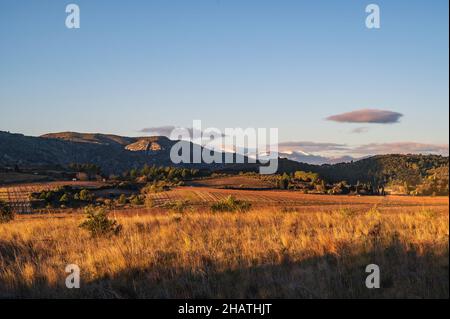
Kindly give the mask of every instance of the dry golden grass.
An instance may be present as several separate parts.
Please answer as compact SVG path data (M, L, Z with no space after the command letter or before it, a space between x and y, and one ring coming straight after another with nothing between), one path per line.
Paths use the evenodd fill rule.
M117 221L124 226L122 233L117 237L95 239L78 226L83 219L82 215L22 217L8 224L0 224L0 297L13 298L201 298L391 298L449 298L449 214L445 212L422 208L403 208L392 213L380 212L375 208L361 212L344 209L318 211L270 208L253 210L247 213L215 213L191 211L182 214L158 211L149 214L142 211L129 216L117 215ZM365 266L372 263L379 264L381 271L381 289L368 290L365 286ZM65 289L66 264L77 264L81 269L81 289Z

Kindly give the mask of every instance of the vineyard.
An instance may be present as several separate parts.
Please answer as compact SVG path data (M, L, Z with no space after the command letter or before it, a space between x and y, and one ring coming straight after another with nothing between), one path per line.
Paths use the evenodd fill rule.
M19 184L10 186L6 186L0 187L0 200L5 202L9 204L15 212L15 213L22 214L32 213L32 209L30 200L30 196L32 193L46 191L55 190L63 186L68 186L84 188L93 188L97 187L102 184L98 182L76 182L62 181L60 182L37 183L23 184Z
M236 199L248 201L254 206L303 207L307 207L313 209L328 207L338 208L350 206L356 208L364 209L375 206L381 209L386 208L395 209L431 207L443 211L448 210L449 201L447 197L417 197L395 196L357 196L335 195L323 195L303 194L299 192L272 190L262 191L219 189L204 187L180 187L169 191L152 194L155 206L162 206L168 203L178 201L187 201L193 205L207 206L212 203L220 201L229 196L235 197Z
M183 202L187 205L208 208L213 203L218 202L230 196L250 203L255 207L301 208L305 210L316 210L350 208L357 210L364 210L376 206L381 210L386 209L390 211L409 209L415 210L427 207L440 211L448 211L449 201L448 197L377 196L318 195L312 194L305 194L295 191L269 190L256 190L222 189L210 187L195 187L178 187L168 191L150 194L154 206L161 207L174 202ZM33 213L30 197L32 193L55 190L63 186L69 186L77 188L95 189L106 184L99 182L62 181L58 182L19 184L7 186L0 186L0 200L8 203L16 213L21 214ZM103 196L112 192L130 195L128 190L107 189L99 192Z

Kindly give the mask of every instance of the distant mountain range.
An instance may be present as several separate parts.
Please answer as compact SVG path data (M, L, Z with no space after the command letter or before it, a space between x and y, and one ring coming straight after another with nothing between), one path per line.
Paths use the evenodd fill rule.
M351 156L332 157L328 157L317 155L315 155L299 151L286 151L284 152L279 152L279 157L302 163L317 165L328 164L333 164L356 161L362 158L355 158Z
M106 134L92 134L69 132L47 134L39 137L32 137L0 131L0 167L13 167L17 165L24 167L56 166L64 168L73 163L88 163L95 164L101 167L104 173L121 173L132 168L140 168L145 165L170 166L175 166L170 159L170 151L173 145L178 142L162 136L142 137L128 137ZM425 176L427 170L437 167L448 166L448 157L436 155L381 155L357 160L351 157L329 158L297 152L280 153L279 172L294 172L298 170L316 172L331 181L347 180L353 182L358 181L381 181L399 176L406 180L410 176ZM244 164L211 164L203 163L177 165L190 168L207 169L215 171L256 171L260 165L247 163L248 158ZM193 144L183 140L187 147L193 148Z

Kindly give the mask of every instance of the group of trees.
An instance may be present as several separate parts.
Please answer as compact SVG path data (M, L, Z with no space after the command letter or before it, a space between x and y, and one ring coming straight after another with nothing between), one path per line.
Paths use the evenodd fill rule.
M281 174L270 177L279 189L292 190L299 190L310 193L337 194L383 195L387 193L414 195L448 195L448 157L433 155L380 155L353 162L330 165L309 165L296 170L288 170ZM120 176L112 176L111 180L116 180L135 185L140 189L142 184L146 184L145 192L163 191L172 186L182 185L183 181L207 176L213 172L206 173L197 169L193 169L178 167L169 167L144 165L141 169L135 168L125 172ZM71 164L71 168L76 171L87 174L101 174L101 168L94 164ZM133 202L140 202L137 198Z
M72 163L70 164L69 165L69 169L76 173L75 174L75 175L78 180L101 180L103 179L101 167L95 164L89 163L81 163L83 164L76 163Z
M123 181L144 183L156 181L178 182L192 179L201 175L200 170L194 169L165 166L157 166L155 165L151 166L146 164L141 168L133 168L127 171L125 171L120 175L111 174L108 179L115 181ZM103 179L103 176L101 167L95 164L89 163L72 163L67 167L76 174L76 178L82 180Z
M318 173L301 171L297 171L291 174L285 173L277 177L276 184L277 188L287 190L302 190L306 192L308 191L312 191L316 190L324 185L325 183L323 179L321 179Z
M172 167L154 166L144 165L143 169L132 169L128 172L125 172L124 177L127 179L135 181L143 182L162 181L177 182L191 179L195 177L199 176L200 171L197 169L192 169Z
M102 206L109 208L120 207L127 205L139 206L146 204L146 193L139 193L124 191L125 192L117 195L111 193L111 196L102 197L98 196L94 190L94 192L87 189L78 190L66 187L56 190L44 191L32 194L32 202L34 208L42 208L44 207L49 208L72 207L72 208L85 207L93 205Z
M320 175L314 172L297 171L290 174L285 173L281 175L277 175L276 184L279 189L301 190L308 193L337 194L383 195L388 193L410 195L435 195L444 196L449 195L449 164L438 167L434 167L423 172L421 170L421 166L416 163L408 163L404 166L417 173L415 174L409 174L405 172L395 172L395 178L393 173L389 175L374 181L368 180L363 181L351 179L331 182L327 181ZM386 168L385 172L390 170Z
M329 182L333 183L345 180L348 184L355 185L359 182L365 183L369 182L375 187L392 183L398 183L402 184L406 182L410 185L416 185L420 183L423 177L427 176L430 169L447 166L449 162L448 157L437 155L379 155L353 162L334 164L336 165L326 165L318 166L315 171L323 178Z
M296 171L291 168L283 174L277 175L277 187L283 189L295 189L309 192L335 194L346 194L381 195L389 193L394 194L417 195L449 195L448 167L449 163L448 157L437 155L409 155L379 155L353 162L317 166L304 164L302 169Z
M449 165L431 169L427 173L427 174L411 193L411 194L416 195L435 195L433 196L440 195L449 195Z
M72 163L70 164L69 165L69 169L70 169L77 172L82 172L92 174L100 174L103 172L102 171L101 167L95 164L91 163Z
M75 207L82 206L94 203L96 198L93 193L86 189L77 190L70 187L63 187L56 190L52 190L39 192L31 194L33 206L38 207L42 206L51 207L59 207L63 206L70 207Z

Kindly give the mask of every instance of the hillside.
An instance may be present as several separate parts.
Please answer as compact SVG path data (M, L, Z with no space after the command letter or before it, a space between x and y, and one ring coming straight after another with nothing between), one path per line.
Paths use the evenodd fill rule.
M70 132L47 134L40 137L32 137L4 132L0 132L0 166L54 166L65 167L71 163L91 163L100 166L105 173L121 173L132 168L139 168L145 165L174 166L170 159L170 148L177 142L161 136L147 137L128 137L106 134L90 134ZM415 185L428 175L429 170L448 166L450 158L437 155L379 155L352 162L335 164L317 165L301 163L287 159L279 159L279 173L292 173L299 170L304 171L318 173L320 177L330 182L346 181L352 184L359 182L367 182L377 185L383 185L395 183L407 183L411 185ZM227 172L252 171L257 171L259 166L255 164L203 164L196 164L182 165L185 167Z
M0 131L0 167L38 167L42 166L49 167L66 167L72 163L90 163L101 167L104 173L114 173L119 174L132 168L139 168L145 165L168 166L175 166L170 159L170 149L177 142L162 136L144 137L126 137L103 134L90 134L70 132L47 134L40 137L33 137ZM197 163L199 164L184 164L178 166L201 169L222 169L229 168L233 170L244 170L250 168L245 164L230 165ZM193 143L183 142L188 143L192 153ZM257 167L252 165L252 169Z
M125 137L109 134L88 133L66 132L62 132L60 133L51 133L43 135L40 137L51 139L58 139L66 141L74 142L87 143L92 143L106 145L112 145L116 144L124 146L132 143L136 142L136 138Z
M127 145L132 145L140 140L136 138L130 138L111 135L69 133L51 134L40 137L32 137L4 132L0 132L0 166L60 166L64 167L72 163L92 163L101 167L105 173L118 173L134 167L140 167L145 164L170 165L167 149L175 142L163 137L152 138L156 150L155 144L165 146L160 148L161 151L153 151L149 153L147 149L126 149Z
M124 148L129 151L140 152L156 152L169 150L175 142L163 136L137 137L127 137L109 134L89 133L64 132L60 133L53 133L42 135L42 138L63 140L64 141L82 143L87 143L103 145L117 146L121 148Z
M393 154L389 155L379 155L353 162L347 163L341 163L333 165L323 165L316 171L329 181L334 182L345 180L350 183L363 182L370 182L376 184L386 184L392 182L399 181L406 182L410 184L415 184L419 182L422 177L426 176L431 169L449 165L449 158L438 155L420 155L412 154L406 155Z

